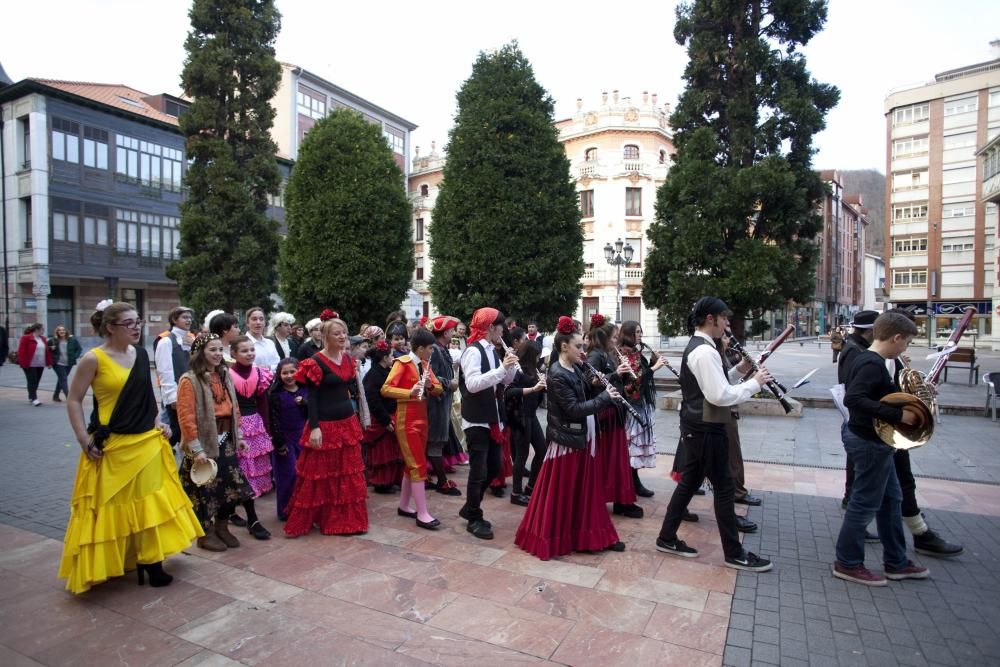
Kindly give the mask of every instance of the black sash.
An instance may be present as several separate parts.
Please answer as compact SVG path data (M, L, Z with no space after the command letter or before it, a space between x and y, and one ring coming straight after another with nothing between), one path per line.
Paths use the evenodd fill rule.
M93 409L87 431L92 437L92 445L101 451L104 447L105 442L112 433L125 434L145 433L154 427L157 414L157 405L152 387L148 355L144 348L136 347L136 358L107 425L100 425L98 401L95 394L93 398Z

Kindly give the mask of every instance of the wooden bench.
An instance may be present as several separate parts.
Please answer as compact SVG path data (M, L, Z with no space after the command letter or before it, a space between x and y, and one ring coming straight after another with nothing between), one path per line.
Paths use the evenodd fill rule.
M957 347L950 355L944 368L944 374L943 383L947 382L949 368L956 368L969 371L969 387L979 382L979 366L977 362L974 348Z

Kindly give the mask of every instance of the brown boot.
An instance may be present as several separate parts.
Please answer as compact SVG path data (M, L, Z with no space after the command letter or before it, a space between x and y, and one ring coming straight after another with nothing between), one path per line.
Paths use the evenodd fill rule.
M235 548L240 546L240 542L238 540L229 530L228 521L220 521L216 520L214 527L214 533L224 544L227 548Z
M213 524L205 527L205 536L198 538L197 543L199 547L208 551L219 552L223 552L227 550L226 544L215 534Z

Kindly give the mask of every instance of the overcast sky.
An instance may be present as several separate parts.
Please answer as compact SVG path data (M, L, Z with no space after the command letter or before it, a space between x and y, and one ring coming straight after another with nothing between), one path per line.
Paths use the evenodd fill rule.
M599 104L601 91L617 89L637 100L644 90L658 93L661 102L677 100L687 54L672 38L674 2L557 2L510 0L503 2L415 2L348 3L311 0L278 0L284 23L277 44L278 59L299 65L419 125L412 142L427 152L432 139L443 147L455 112L455 93L469 74L477 54L516 38L534 66L536 77L555 99L557 119L572 115L578 96L589 106ZM885 168L884 100L889 90L931 80L936 72L991 59L989 41L1000 38L1000 3L995 0L831 0L827 27L805 50L814 78L839 86L842 103L828 116L828 129L817 137L816 168ZM179 0L0 0L0 13L6 26L0 45L0 61L13 80L34 77L127 84L145 92L178 94L189 3Z

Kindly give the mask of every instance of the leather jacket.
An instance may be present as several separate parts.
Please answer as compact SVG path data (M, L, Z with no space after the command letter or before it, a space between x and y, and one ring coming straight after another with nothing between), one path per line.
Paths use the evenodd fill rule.
M588 398L588 384L584 378L583 371L576 367L572 370L567 370L557 361L550 366L547 381L548 404L546 438L548 442L552 442L576 449L585 449L587 444L587 416L596 414L612 403L612 399L603 389L595 398Z

